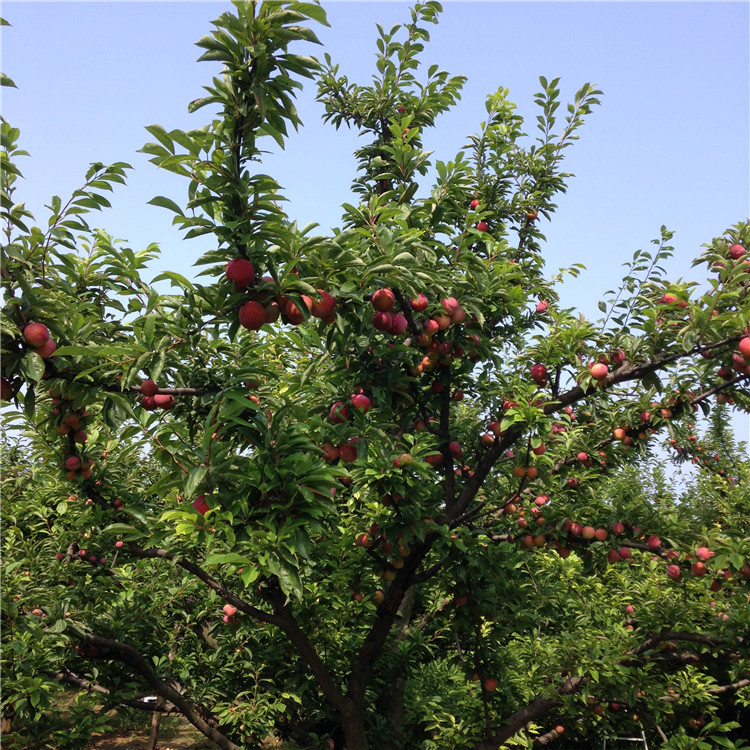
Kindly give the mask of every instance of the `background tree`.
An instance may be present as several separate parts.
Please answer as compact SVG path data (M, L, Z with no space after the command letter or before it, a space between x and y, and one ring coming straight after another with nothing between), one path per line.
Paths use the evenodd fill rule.
M161 710L181 713L222 748L256 747L269 732L294 739L303 747L475 747L569 741L643 726L652 740L682 748L700 739L731 747L748 698L747 471L725 433L722 400L747 410L750 340L745 222L714 239L695 262L705 273L701 283L667 281L662 265L672 251L665 227L652 252L636 252L620 289L604 295L600 322L558 307L555 287L572 268L546 272L541 227L568 178L561 163L601 92L586 83L560 122L558 81L540 79L538 133L531 139L502 88L487 99L487 120L451 162L432 162L423 148L439 115L457 103L463 79L432 68L420 79L419 56L441 9L437 2L417 3L406 26L380 31L375 77L369 85L351 84L334 64L289 52L290 42L317 40L305 22L326 22L321 7L306 3L237 3L198 44L224 71L189 108L214 107L218 113L208 126L185 132L152 125L146 150L156 165L187 178L187 202L156 196L188 238L210 233L217 246L199 260L205 285L170 271L147 285L140 276L157 248L133 251L87 223L129 166L94 164L69 202L53 197L44 231L15 199L19 133L3 121L3 398L19 407L7 421L26 436L3 480L6 547L3 714L45 742L62 742L44 723L57 680L112 705L152 709L142 696L156 693ZM343 207L342 227L325 237L287 217L278 184L258 170L264 136L281 144L300 123L292 100L302 78L315 79L328 121L362 131L354 189L360 203ZM679 496L657 471L652 485L634 482L662 432L709 477ZM700 409L715 415L704 446L693 429ZM723 440L713 464L699 454ZM153 286L166 279L174 285L166 295ZM431 167L435 185L419 190Z

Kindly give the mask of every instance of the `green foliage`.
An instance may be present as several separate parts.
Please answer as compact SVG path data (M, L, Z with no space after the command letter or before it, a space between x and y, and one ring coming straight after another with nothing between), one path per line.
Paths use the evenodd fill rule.
M644 728L650 743L678 748L741 747L740 726L748 721L749 474L727 425L727 405L749 408L748 364L739 348L750 324L746 256L750 225L740 223L709 243L696 264L711 273L701 283L667 280L671 233L663 227L654 252L636 251L619 290L605 293L598 322L559 307L556 285L578 265L550 274L545 267L542 221L551 219L569 178L561 163L602 92L582 85L559 124L559 80L540 79L536 139L528 137L506 89L487 99L487 119L451 161L432 163L424 147L439 116L457 103L464 80L433 67L420 79L419 60L441 8L435 1L414 5L409 24L379 31L376 75L368 85L352 84L327 55L323 62L288 51L291 44L318 42L306 22L327 23L316 3L238 2L197 45L224 69L190 109L215 112L212 122L187 132L149 125L151 162L186 178L186 200L155 196L187 238L211 233L217 245L198 260L200 283L168 270L148 285L141 277L159 248L132 249L89 224L88 213L104 209L129 166L93 164L70 199L52 198L44 230L16 199L20 133L3 121L2 380L6 434L3 467L3 717L20 736L52 746L79 747L105 718L90 707L152 710L142 697L155 694L226 750L256 746L270 733L305 747L488 748L591 742ZM358 128L366 142L357 152L356 204L343 205L342 228L322 237L286 216L277 182L259 170L263 135L282 145L300 124L293 97L304 79L314 79L327 122ZM62 685L75 689L72 733L59 720ZM56 350L27 337L31 323L46 325ZM227 263L254 273L234 283ZM419 190L433 165L434 185Z

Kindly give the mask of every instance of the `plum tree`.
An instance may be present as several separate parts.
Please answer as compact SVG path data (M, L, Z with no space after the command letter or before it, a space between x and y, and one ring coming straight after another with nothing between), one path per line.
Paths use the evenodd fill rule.
M579 89L558 132L559 81L540 79L538 141L530 142L505 89L488 96L486 121L452 162L431 161L424 145L440 116L456 104L465 79L432 67L423 82L414 74L440 6L433 0L415 5L406 24L379 34L376 81L355 85L333 63L290 52L292 43L317 41L309 22L327 22L322 8L309 2L238 2L197 45L225 70L189 108L214 107L217 119L187 132L152 125L144 151L155 165L187 178L187 201L156 197L187 238L209 234L216 245L199 259L216 281L204 285L169 271L156 279L176 285L165 295L140 278L158 248L125 252L108 234L87 224L87 213L108 204L102 193L123 182L128 164L93 165L69 202L54 199L42 231L17 198L18 131L2 122L5 172L1 375L8 422L25 433L3 476L6 574L3 599L3 716L19 727L16 739L51 730L54 684L66 684L108 704L152 711L138 696L155 692L164 711L179 712L224 750L256 746L270 733L305 747L494 748L513 743L580 742L600 732L643 728L652 740L680 749L686 732L729 748L739 741L736 724L750 721L748 472L726 430L728 408L748 410L748 262L749 224L743 221L709 241L696 260L700 282L671 282L663 275L672 234L664 228L652 253L636 252L620 290L603 296L596 322L558 305L558 275L545 271L543 223L554 218L556 196L567 187L562 162L601 93L589 83ZM313 79L328 123L358 129L364 145L356 151L355 203L343 205L342 228L322 236L283 213L280 187L258 168L268 137L281 144L300 123L292 98L304 79ZM682 490L671 488L656 462L663 445L677 463L698 473ZM43 329L58 347L44 358L37 350ZM418 190L434 166L433 190Z

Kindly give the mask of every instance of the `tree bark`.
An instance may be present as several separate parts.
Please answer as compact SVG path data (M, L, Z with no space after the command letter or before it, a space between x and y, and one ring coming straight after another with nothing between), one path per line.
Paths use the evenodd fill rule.
M404 700L405 680L402 676L394 677L379 697L377 704L378 711L381 716L387 718L391 731L387 738L387 746L393 750L405 750L404 724L405 716L405 705Z
M368 750L369 746L365 726L365 716L364 712L360 706L356 706L349 700L346 705L339 712L343 731L345 739L345 750Z
M146 750L156 750L156 746L158 741L160 727L162 714L160 711L154 711L152 715L150 733L148 741L146 746Z

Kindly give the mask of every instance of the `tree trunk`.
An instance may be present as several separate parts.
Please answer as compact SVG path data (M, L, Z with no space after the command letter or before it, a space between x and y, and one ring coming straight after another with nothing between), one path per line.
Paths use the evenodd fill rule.
M378 698L377 706L379 714L383 717L387 718L391 731L387 739L387 746L393 750L404 750L404 727L405 709L404 702L405 678L395 676Z
M155 750L158 739L162 713L158 711L154 711L152 715L150 735L146 746L146 750Z
M345 750L368 750L368 741L365 729L364 713L360 707L355 707L350 704L340 712L341 724L345 740Z

